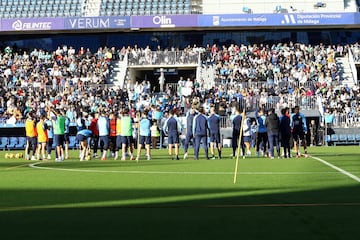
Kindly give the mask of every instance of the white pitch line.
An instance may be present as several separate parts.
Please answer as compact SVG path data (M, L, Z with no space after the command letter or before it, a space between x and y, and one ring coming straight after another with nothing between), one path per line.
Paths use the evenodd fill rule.
M308 155L312 158L324 164L341 173L347 176L360 183L360 178L347 171L336 166L320 158Z
M168 174L189 175L231 175L234 173L230 172L183 172L161 171L136 171L114 170L98 170L82 169L78 169L60 168L37 166L41 164L42 163L40 162L36 163L27 165L32 168L47 170L66 171L73 172L77 172L100 173L116 173L139 174ZM240 172L237 174L242 175L300 175L321 174L339 174L338 172L332 171L330 172Z

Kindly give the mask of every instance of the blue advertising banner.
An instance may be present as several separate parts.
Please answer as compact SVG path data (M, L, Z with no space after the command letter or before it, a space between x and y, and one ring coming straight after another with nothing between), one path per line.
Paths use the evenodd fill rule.
M197 27L198 25L198 15L157 15L155 16L132 16L131 19L131 28L166 28L187 27Z
M114 17L116 16L112 16L110 17L82 17L66 18L65 21L65 28L66 30L77 29L102 29L123 28L130 28L130 17L128 16L122 16Z
M60 30L64 29L64 19L62 18L16 18L14 19L1 19L1 31L29 31L40 30L38 31L45 30Z
M270 26L274 27L289 26L306 26L329 25L344 25L355 24L355 13L291 13L287 14L232 14L210 15L198 15L198 27L213 27L220 26L218 27L231 26L239 27L244 26Z

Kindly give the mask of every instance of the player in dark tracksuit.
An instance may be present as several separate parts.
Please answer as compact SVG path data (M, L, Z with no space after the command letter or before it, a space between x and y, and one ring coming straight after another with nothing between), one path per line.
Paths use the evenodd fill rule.
M284 158L290 158L291 156L290 140L291 136L290 119L289 112L289 108L284 108L286 109L282 109L281 112L282 116L280 118L280 132L281 144L283 148L284 154Z
M208 122L210 133L210 150L212 155L212 159L215 159L214 152L214 147L216 143L218 151L219 157L220 160L221 158L221 152L222 148L220 136L220 123L221 119L220 116L215 113L215 108L213 107L211 107L210 111L210 115L208 118Z
M193 108L189 110L186 116L186 134L184 146L184 158L185 160L188 156L188 149L190 141L194 138L193 133L193 122L195 115L196 117L196 112Z
M238 142L239 140L241 127L242 121L242 116L239 109L236 109L236 113L231 118L233 126L232 141L232 146L233 152L232 156L235 157L236 155L236 150L238 146Z
M304 149L304 157L307 157L307 148L306 139L307 129L306 118L304 114L300 113L299 108L299 106L295 106L294 111L291 116L290 119L290 125L292 130L292 134L294 142L294 149L296 153L297 158L301 157L300 151L299 150L300 144L302 144Z
M194 156L195 160L198 160L200 145L202 142L205 151L206 159L209 159L208 154L208 146L207 142L208 132L208 124L207 117L203 114L205 114L205 110L201 107L199 110L199 114L198 115L194 117L193 124L193 133L195 141L194 146Z
M166 134L167 132L168 138L168 148L169 156L170 154L172 160L174 159L172 155L172 148L173 144L175 146L175 150L176 160L179 160L178 153L179 155L179 135L181 132L181 124L177 118L174 115L175 112L172 110L170 113L169 117L165 122L163 129Z

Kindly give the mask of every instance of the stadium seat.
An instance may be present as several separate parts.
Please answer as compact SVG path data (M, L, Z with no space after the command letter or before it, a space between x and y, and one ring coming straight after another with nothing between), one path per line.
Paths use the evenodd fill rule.
M244 13L251 13L251 9L249 7L245 6L244 6L242 10Z
M348 141L347 140L347 135L345 134L340 134L339 137L339 141L344 142Z
M69 139L69 149L73 149L78 148L78 142L76 138L76 136L70 136Z
M331 141L334 142L338 142L339 140L339 138L337 134L332 134L331 137Z
M355 136L355 140L358 142L360 142L360 133L357 133Z
M222 129L221 133L222 145L225 147L231 147L232 137L232 129L230 128L225 128L223 129Z
M355 142L355 135L351 133L347 135L347 141L350 142Z
M0 144L0 149L1 149L5 150L9 142L9 138L7 137L1 137Z
M282 6L280 5L276 5L274 13L275 12L276 13L280 13L282 9Z
M141 15L145 15L145 10L143 9L139 9L138 14Z
M8 149L14 149L15 147L18 143L18 138L16 137L10 137L9 142L9 144L7 146Z
M26 137L19 137L18 140L18 142L15 146L16 149L21 149L25 148L26 142Z

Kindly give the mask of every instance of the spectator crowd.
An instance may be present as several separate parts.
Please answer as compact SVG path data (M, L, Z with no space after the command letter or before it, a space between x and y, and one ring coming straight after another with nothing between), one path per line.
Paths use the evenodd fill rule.
M341 84L340 68L336 63L336 58L347 55L349 49L356 49L357 43L353 46L331 45L308 45L290 42L268 45L263 44L219 46L215 44L204 47L189 46L182 50L176 49L157 49L152 52L149 48L129 47L116 48L100 47L94 52L84 47L77 49L64 45L51 52L40 49L32 49L28 51L7 47L0 53L0 111L1 123L14 123L23 122L30 110L40 116L49 108L64 109L71 122L76 122L77 118L86 117L93 113L103 111L107 112L128 108L133 116L136 110L148 110L151 117L162 119L161 115L173 110L179 116L184 116L191 106L204 107L206 114L213 105L219 115L228 116L234 112L234 107L238 105L245 106L247 110L255 110L260 107L280 109L299 105L303 108L318 109L322 112L328 109L335 115L334 122L344 122L350 126L360 124L359 86L350 87ZM127 54L130 64L185 64L194 60L200 54L204 68L213 68L215 72L215 79L196 79L179 77L178 84L168 84L164 94L155 93L149 81L137 82L128 82L123 89L108 87L107 83L110 77L113 60L124 59ZM212 84L207 83L214 80Z

